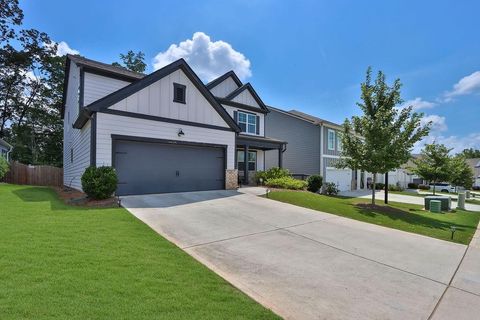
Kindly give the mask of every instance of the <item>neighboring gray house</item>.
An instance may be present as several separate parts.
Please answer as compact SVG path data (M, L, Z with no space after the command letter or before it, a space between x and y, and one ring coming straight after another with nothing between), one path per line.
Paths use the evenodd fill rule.
M4 140L0 138L0 155L8 161L9 161L9 156L12 149L12 146Z
M469 158L471 159L466 159L466 160L468 164L471 168L474 174L474 182L473 186L478 187L480 187L480 158Z
M288 145L283 157L283 165L294 175L306 175L319 174L324 178L324 182L334 182L341 191L346 191L367 188L368 181L371 181L372 177L370 173L357 170L335 168L336 163L340 157L342 149L341 140L342 126L329 121L294 110L287 111L269 106L270 113L266 121L266 134L271 137L287 141ZM397 184L404 188L416 177L403 167L389 173L389 184ZM267 152L266 161L267 168L277 166L276 156L274 152ZM377 182L384 182L384 175L377 175Z
M319 174L324 177L324 182L332 182L336 184L341 191L353 190L366 187L366 179L371 176L357 170L345 169L339 169L334 166L340 157L341 151L341 137L342 127L339 125L326 120L315 117L296 110L287 111L269 106L270 113L268 118L266 118L266 134L271 137L287 141L288 145L283 157L283 164L293 175L306 175ZM266 164L267 168L277 166L276 156L274 152L267 152Z
M265 137L265 119L270 112L250 84L243 84L232 71L205 85L182 58L148 75L133 72L78 56L67 55L62 116L64 120L64 184L81 190L81 177L87 166L112 166L116 169L119 179L117 195L191 191L236 188L239 177L250 182L256 170L264 170L264 151L269 150L279 150L276 161L280 162L286 142Z

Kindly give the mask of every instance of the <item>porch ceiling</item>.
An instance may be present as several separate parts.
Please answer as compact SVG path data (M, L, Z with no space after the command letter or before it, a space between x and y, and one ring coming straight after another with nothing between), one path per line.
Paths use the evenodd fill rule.
M251 148L259 149L262 150L266 150L283 149L287 142L267 137L251 136L242 134L238 134L236 144L242 146L247 145Z

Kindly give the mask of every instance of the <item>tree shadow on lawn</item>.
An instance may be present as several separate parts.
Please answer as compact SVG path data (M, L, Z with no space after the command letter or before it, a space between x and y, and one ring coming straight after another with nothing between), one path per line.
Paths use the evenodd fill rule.
M380 215L385 216L396 221L402 221L414 225L440 230L449 231L452 226L455 226L457 231L465 231L468 229L475 229L472 226L457 224L453 222L443 221L438 220L425 216L420 215L413 212L387 206L374 205L367 203L350 204L355 207L360 214L374 218ZM410 210L417 211L416 209L412 209Z
M38 186L23 186L19 188L12 191L10 191L22 201L27 203L36 202L34 203L49 202L50 204L50 209L53 211L61 210L65 211L72 210L82 210L99 209L97 208L87 208L79 206L74 206L65 204L58 196L56 192L52 188L48 187Z

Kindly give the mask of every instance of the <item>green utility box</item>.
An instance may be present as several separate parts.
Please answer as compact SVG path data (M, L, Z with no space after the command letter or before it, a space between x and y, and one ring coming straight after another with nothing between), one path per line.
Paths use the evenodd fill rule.
M429 208L430 212L435 213L441 213L441 206L442 202L439 200L430 200L429 203Z
M451 198L446 196L427 196L424 198L425 210L430 210L430 202L434 200L442 202L441 203L441 210L443 211L447 211L451 210Z

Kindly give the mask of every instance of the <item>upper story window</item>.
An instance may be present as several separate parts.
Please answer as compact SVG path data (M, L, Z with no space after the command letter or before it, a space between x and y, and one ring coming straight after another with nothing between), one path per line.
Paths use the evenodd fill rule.
M237 115L238 119L237 120L238 124L241 129L242 133L243 132L254 134L258 134L258 129L257 116L254 114L247 113L239 111L238 111Z
M330 129L328 129L328 150L335 150L335 131Z
M186 86L181 84L175 83L173 83L173 90L174 88L173 97L173 102L181 103L185 104L186 102Z
M341 133L337 133L337 151L342 151L342 138Z

